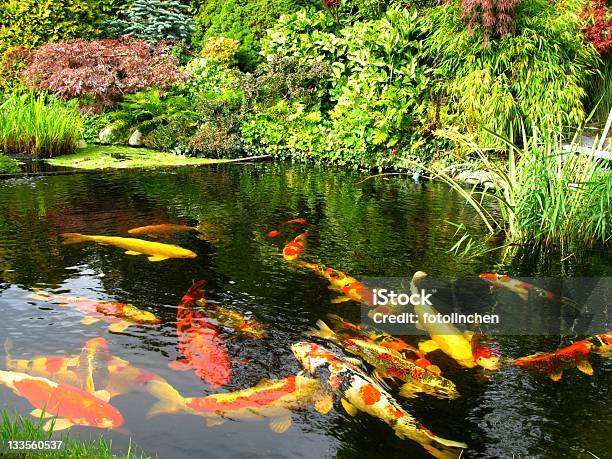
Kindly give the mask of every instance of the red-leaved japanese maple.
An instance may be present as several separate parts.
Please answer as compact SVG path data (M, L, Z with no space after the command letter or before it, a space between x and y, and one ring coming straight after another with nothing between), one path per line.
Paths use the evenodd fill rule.
M595 47L602 57L612 57L612 11L607 5L606 0L592 0L584 7L583 14L583 19L587 24L582 29L588 39Z
M131 37L124 37L119 39L108 39L97 41L78 40L47 44L34 52L30 63L23 74L26 83L38 89L47 90L64 99L81 98L89 99L91 104L87 108L91 111L97 111L104 106L110 105L122 95L153 87L164 88L186 77L177 68L178 61L175 57L165 54L169 45L164 43L152 46L142 40Z
M461 0L462 19L467 21L468 28L471 29L477 25L481 25L488 34L502 36L506 35L512 31L512 22L517 7L521 0Z

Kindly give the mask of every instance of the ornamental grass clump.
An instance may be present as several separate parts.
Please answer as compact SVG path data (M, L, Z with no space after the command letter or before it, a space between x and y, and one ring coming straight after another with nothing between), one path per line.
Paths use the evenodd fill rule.
M0 105L0 150L9 154L29 155L35 157L51 157L72 152L81 138L82 124L82 117L74 108L51 96L43 94L24 94L22 95L12 95Z

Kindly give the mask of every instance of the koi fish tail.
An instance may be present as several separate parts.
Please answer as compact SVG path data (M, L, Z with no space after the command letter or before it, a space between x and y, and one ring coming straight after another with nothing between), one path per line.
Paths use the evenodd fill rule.
M179 412L185 410L186 401L175 388L170 385L169 383L155 380L153 380L147 383L146 387L149 393L160 400L149 411L146 416L148 418L155 416L170 414Z
M74 244L83 242L87 241L87 238L82 235L78 233L62 233L61 235L64 239L64 244Z
M461 457L463 450L467 448L467 444L445 439L437 436L424 427L415 424L414 419L407 417L399 420L395 427L396 435L401 438L408 438L417 442L434 457L441 459L457 459Z
M338 338L336 334L326 323L321 320L317 320L316 324L319 328L319 330L305 332L306 335L311 336L317 337L335 342L337 342Z

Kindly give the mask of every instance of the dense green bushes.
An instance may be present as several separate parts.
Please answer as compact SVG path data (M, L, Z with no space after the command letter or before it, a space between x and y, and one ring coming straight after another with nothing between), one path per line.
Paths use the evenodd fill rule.
M195 18L196 30L193 41L202 48L207 38L214 36L219 36L236 39L242 44L237 57L241 67L252 70L261 60L259 54L260 46L259 41L265 34L266 30L274 25L277 20L282 14L294 12L308 5L320 5L317 0L280 0L273 2L265 0L210 0L203 2Z
M74 107L70 107L65 103L45 94L35 95L29 94L11 96L0 105L0 150L6 153L30 155L36 157L50 157L71 152L75 149L77 142L81 137L82 119Z

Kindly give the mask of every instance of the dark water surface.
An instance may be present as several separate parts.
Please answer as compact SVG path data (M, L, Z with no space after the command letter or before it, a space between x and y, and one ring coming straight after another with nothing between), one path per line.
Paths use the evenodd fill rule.
M14 358L78 354L85 340L99 335L108 339L112 353L165 378L185 396L200 396L254 386L261 378L282 378L301 370L289 347L328 312L335 312L357 321L360 308L354 303L332 304L327 282L308 271L297 269L276 256L288 238L266 239L266 233L288 219L300 216L309 220L312 230L307 257L355 276L406 276L419 269L437 276L473 276L483 272L507 272L514 276L611 276L611 254L580 254L561 263L528 250L512 257L496 252L465 261L449 253L455 230L448 220L479 228L473 211L441 184L418 184L401 177L380 178L359 183L365 176L349 172L273 163L149 171L129 171L0 181L0 338L12 338ZM571 369L558 384L507 365L487 379L475 370L464 370L435 353L432 358L457 385L462 396L453 402L425 396L400 402L436 435L468 443L465 457L593 457L589 453L612 458L612 362L593 357L594 377ZM397 438L386 424L362 414L352 418L338 407L324 417L311 408L293 415L294 425L282 435L270 431L267 422L226 422L223 426L206 427L204 418L187 415L170 415L146 419L145 414L156 400L146 393L132 392L111 400L126 418L125 426L136 443L161 458L244 457L428 457L418 445ZM234 378L224 389L213 389L191 372L174 372L167 365L179 357L176 333L176 304L196 279L207 280L206 298L246 313L269 326L269 339L260 341L224 334L233 363ZM166 240L197 252L196 259L152 263L142 256L126 256L120 248L90 243L63 246L60 232L125 236L131 227L170 222L193 225L199 221L214 225L218 231L209 243L188 234L178 234ZM109 333L105 323L84 326L79 311L27 298L33 287L67 295L126 302L152 311L164 321L158 328L130 327L125 333ZM552 351L560 342L560 338L500 336L497 340L503 356L518 357L541 350ZM0 405L27 414L33 407L0 385ZM104 432L117 448L126 448L129 438L125 433ZM86 437L100 432L76 426L70 432Z

